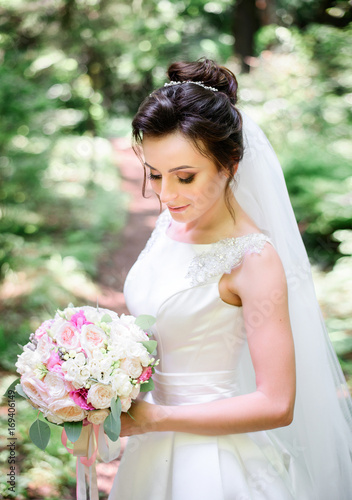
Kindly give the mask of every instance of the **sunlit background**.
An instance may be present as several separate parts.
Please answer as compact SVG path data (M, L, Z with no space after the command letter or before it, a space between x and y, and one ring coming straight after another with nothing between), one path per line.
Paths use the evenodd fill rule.
M39 323L70 302L81 306L97 294L102 283L101 266L119 247L119 235L125 224L129 197L122 190L112 139L129 136L131 118L146 95L165 82L165 69L173 60L194 60L204 55L226 65L236 73L239 83L239 106L260 123L271 141L281 161L297 219L312 262L317 292L330 335L346 375L352 377L352 140L352 12L351 1L320 0L0 0L0 360L3 388L14 378L14 364L20 347ZM0 483L0 498L74 499L74 466L71 458L59 443L59 432L46 453L35 450L28 437L28 422L33 420L33 412L18 401L17 428L20 473L16 496L5 496L6 482ZM0 462L8 458L0 440Z

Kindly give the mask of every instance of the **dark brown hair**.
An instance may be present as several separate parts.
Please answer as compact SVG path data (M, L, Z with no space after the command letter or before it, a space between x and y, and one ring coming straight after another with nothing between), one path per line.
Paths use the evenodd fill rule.
M229 200L229 186L235 172L236 167L243 155L242 124L242 118L235 106L237 101L237 81L235 75L229 70L208 59L202 59L195 62L176 62L170 65L167 72L170 81L177 82L201 82L206 86L217 88L217 92L192 83L186 83L162 87L156 90L144 100L132 122L132 129L133 149L142 162L141 148L143 136L159 137L178 132L193 143L200 153L212 160L219 171L225 171L228 176L225 192L226 203L230 213L234 216ZM144 166L144 174L143 195L145 195L146 171Z

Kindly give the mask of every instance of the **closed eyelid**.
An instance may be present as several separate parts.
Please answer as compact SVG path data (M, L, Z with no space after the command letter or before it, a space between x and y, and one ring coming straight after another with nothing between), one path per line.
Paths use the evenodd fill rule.
M182 166L172 168L168 170L168 173L172 173L178 171L182 171L186 169L193 169L197 168L192 166L186 165L180 165ZM152 170L157 171L157 169L146 162L144 162L145 166L146 166Z

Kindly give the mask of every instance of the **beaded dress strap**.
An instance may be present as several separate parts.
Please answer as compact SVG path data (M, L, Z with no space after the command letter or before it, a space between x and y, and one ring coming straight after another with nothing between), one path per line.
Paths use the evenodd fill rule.
M219 241L211 245L209 249L195 256L191 261L186 278L190 280L193 286L203 284L215 277L227 273L231 273L232 270L243 262L245 255L253 253L260 254L266 242L272 243L269 237L262 233L252 233L236 238L228 238Z

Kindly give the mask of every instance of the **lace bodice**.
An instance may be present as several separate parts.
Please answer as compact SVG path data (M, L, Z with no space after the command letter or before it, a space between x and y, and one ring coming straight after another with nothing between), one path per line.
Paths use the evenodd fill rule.
M252 253L260 253L267 241L272 244L270 239L264 233L252 233L236 238L226 238L211 244L189 244L194 247L209 247L195 255L190 263L188 271L185 277L190 281L191 285L196 285L203 284L215 277L220 276L225 273L230 273L233 268L239 266L246 255ZM143 258L151 249L159 237L166 236L166 231L170 223L171 218L168 212L164 211L158 218L155 229L148 241L145 248L141 253L139 258ZM175 244L182 243L174 240Z

